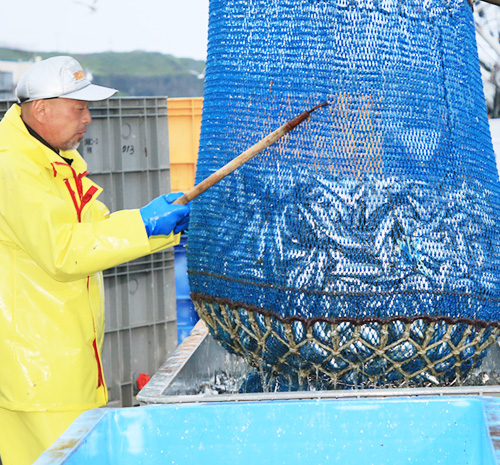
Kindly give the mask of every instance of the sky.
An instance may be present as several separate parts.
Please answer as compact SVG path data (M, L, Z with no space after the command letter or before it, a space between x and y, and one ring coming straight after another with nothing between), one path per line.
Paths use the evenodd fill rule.
M1 0L0 15L2 22L0 29L0 46L31 51L51 51L67 53L89 53L109 51L120 52L137 50L159 52L185 58L206 60L209 0Z

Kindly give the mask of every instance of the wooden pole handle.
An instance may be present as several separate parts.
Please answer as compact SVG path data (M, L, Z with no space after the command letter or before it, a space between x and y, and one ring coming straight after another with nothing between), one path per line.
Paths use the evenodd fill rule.
M172 203L176 204L184 205L194 199L251 159L256 155L274 143L309 117L312 112L321 107L328 105L328 102L324 102L309 110L305 111L296 117L284 124L273 132L262 139L222 167L211 175L189 190Z

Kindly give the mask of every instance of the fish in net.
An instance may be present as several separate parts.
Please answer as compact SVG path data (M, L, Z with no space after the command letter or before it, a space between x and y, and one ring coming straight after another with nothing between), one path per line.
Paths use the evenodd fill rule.
M196 178L201 181L272 130L321 100L330 104L193 202L187 251L190 286L195 307L217 341L263 371L296 380L313 379L325 385L449 384L466 377L483 359L489 346L499 338L498 307L500 302L499 245L499 185L477 55L471 6L466 0L440 1L249 0L228 2L211 0L207 64L202 124Z

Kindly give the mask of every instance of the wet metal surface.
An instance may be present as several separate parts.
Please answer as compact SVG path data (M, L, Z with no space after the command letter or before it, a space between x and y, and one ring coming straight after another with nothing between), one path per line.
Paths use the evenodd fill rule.
M238 391L237 380L242 380L251 369L243 358L230 354L221 347L208 334L207 327L203 321L199 321L192 330L190 336L186 337L164 364L155 374L150 381L139 393L137 397L140 402L151 403L150 399L155 398L157 403L163 403L166 397L189 396L202 397L211 397L223 391L233 393Z

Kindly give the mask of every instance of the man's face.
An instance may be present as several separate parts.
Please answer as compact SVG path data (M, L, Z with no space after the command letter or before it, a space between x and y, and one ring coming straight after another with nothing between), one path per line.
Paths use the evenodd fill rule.
M44 134L42 135L46 141L56 149L65 150L72 150L76 149L83 138L86 131L86 127L91 121L91 117L88 108L88 102L79 100L60 98L44 100L46 107L46 118L44 122Z

